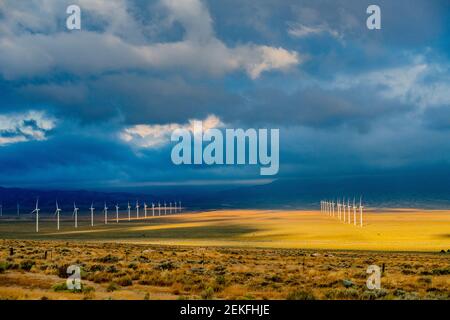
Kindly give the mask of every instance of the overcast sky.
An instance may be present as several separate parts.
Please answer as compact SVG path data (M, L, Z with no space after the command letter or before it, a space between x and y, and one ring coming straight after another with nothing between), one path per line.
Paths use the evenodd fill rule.
M230 128L280 128L280 171L273 179L312 177L399 174L412 171L433 173L448 172L450 150L450 2L446 0L395 0L390 1L340 0L319 1L233 0L208 1L192 0L139 1L135 0L0 0L0 186L95 188L168 184L248 183L262 178L256 166L174 166L170 158L170 134L174 128L187 126L195 119ZM66 7L76 3L82 8L82 31L66 30ZM382 30L368 30L366 9L370 3L381 6Z

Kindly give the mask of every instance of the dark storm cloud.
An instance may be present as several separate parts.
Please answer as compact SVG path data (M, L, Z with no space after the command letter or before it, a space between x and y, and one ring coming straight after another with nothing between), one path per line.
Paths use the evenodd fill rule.
M309 0L279 2L274 0L245 1L229 0L196 2L170 1L82 1L84 30L74 34L64 29L65 1L32 1L28 3L15 1L0 1L0 114L10 119L11 115L35 111L55 120L55 127L45 131L32 119L25 120L18 129L0 122L0 138L28 140L0 146L0 182L7 184L100 185L162 181L240 179L255 178L258 170L252 168L216 167L209 168L177 167L170 162L170 144L144 149L120 139L120 132L133 125L181 124L213 114L229 126L250 127L276 127L281 129L281 177L335 174L361 174L383 170L403 170L437 165L447 157L450 108L449 85L450 46L450 3L445 0L428 1L420 0L376 1L382 7L382 31L368 31L366 25L368 0L313 1ZM40 141L26 135L33 132Z

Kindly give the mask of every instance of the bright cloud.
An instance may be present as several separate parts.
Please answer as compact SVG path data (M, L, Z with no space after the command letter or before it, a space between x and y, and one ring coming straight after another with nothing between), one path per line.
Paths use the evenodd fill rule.
M175 129L185 129L193 131L195 119L191 119L185 124L179 124L175 123L163 125L137 125L124 129L120 134L120 138L124 141L140 148L158 148L170 142L170 136ZM213 115L211 115L202 121L204 130L223 127L224 125L219 118Z
M182 25L184 29L183 40L170 42L151 42L143 36L147 28L131 16L126 1L113 2L104 0L96 1L81 1L81 8L104 22L95 32L87 27L79 32L68 32L57 25L56 21L43 23L39 16L45 16L48 21L57 20L61 5L56 1L50 1L41 9L37 9L35 5L25 6L11 0L0 6L0 14L7 16L12 12L16 18L0 21L0 73L7 78L31 77L55 71L63 71L78 74L97 74L107 71L126 71L130 69L149 70L183 70L215 76L242 70L246 72L252 79L256 79L264 72L274 70L287 71L302 62L298 53L281 48L246 43L233 46L228 46L216 37L213 28L213 21L206 6L200 0L160 0L160 7L167 11L168 18L172 23L176 22Z
M331 29L328 25L322 24L314 26L308 26L303 24L297 23L292 23L294 24L290 24L288 31L289 34L294 37L301 38L317 35L324 34L328 34L336 38L340 37L339 33L335 30Z
M42 141L47 139L47 133L55 127L55 120L49 117L43 112L31 111L27 113L4 115L0 115L0 146L20 142L24 142L34 140Z

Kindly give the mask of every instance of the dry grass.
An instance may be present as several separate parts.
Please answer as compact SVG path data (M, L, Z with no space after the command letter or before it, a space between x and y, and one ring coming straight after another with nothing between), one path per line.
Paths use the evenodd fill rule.
M247 211L238 210L197 213L154 218L89 227L89 221L81 219L79 229L74 231L70 221L63 221L61 232L55 232L53 219L42 220L40 234L33 233L33 221L0 220L0 232L4 239L0 247L0 298L9 299L273 299L449 299L450 274L450 214L446 211L399 210L367 213L364 228L341 223L334 218L312 211ZM82 265L82 292L71 292L65 289L66 267L72 264ZM371 264L384 265L381 291L368 291L365 284L367 278L366 269ZM14 248L14 254L10 256L10 248Z
M450 267L448 254L376 252L316 251L293 249L267 249L195 247L101 243L4 240L0 247L0 263L6 266L0 277L0 298L5 299L226 299L450 299ZM70 263L82 265L83 292L71 292L63 289L66 277L65 270ZM369 264L384 265L385 270L382 279L382 291L371 291L366 288L366 270ZM14 256L9 256L10 247L15 248ZM32 260L31 270L27 267Z

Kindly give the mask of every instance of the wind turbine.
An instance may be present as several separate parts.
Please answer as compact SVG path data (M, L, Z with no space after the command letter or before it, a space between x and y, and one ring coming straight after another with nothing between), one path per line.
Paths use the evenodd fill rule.
M78 212L79 208L77 208L75 202L74 203L74 210L73 215L75 219L75 228L78 228L78 219L77 221Z
M354 215L354 224L356 227L356 210L355 199L354 197L353 204L353 209L354 213L353 211Z
M38 197L36 203L36 207L31 213L31 214L35 213L36 215L36 232L39 232L39 212L40 210L38 206L39 199Z
M337 201L337 216L339 219L341 208L340 200L338 198Z
M164 202L164 215L167 215L167 209L166 202Z
M182 209L181 205L181 201L179 201L179 208L180 214Z
M176 215L177 211L177 205L175 200L174 202L174 212Z
M363 224L363 212L362 199L362 195L360 198L360 203L359 207L360 211L360 225L362 228Z
M146 219L147 217L147 212L148 204L147 206L146 202L144 202L144 214Z
M152 216L155 216L155 205L152 201Z
M116 223L119 223L119 206L116 202L115 209L116 207Z
M128 208L127 206L128 210L128 221L131 221L131 207L129 201L128 203Z
M332 215L334 218L335 212L335 203L333 199L332 204Z
M170 201L169 206L169 214L172 214L172 204Z
M91 213L91 225L93 228L94 224L94 212L95 208L93 207L93 203L91 203L90 211Z
M106 205L106 201L104 204L104 223L107 224L108 224L108 207Z
M351 206L349 200L349 198L347 204L348 212L348 218L347 220L349 221L347 221L349 225L351 222L351 211L350 213Z
M158 204L158 215L161 216L161 205L159 201Z
M136 204L136 211L137 219L139 219L139 206L140 208L139 203L137 199Z
M346 220L346 209L345 198L343 198L343 221L345 224Z
M60 228L60 214L62 210L60 209L57 200L56 203L56 209L55 214L57 217L57 229L59 232Z

